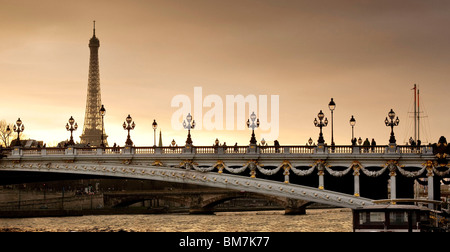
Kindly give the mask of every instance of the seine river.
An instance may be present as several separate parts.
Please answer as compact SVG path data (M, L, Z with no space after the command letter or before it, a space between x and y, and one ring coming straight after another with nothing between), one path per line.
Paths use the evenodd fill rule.
M117 232L121 231L132 232L352 232L352 213L350 209L307 209L306 215L300 215L294 216L284 215L284 211L233 212L216 213L215 215L164 214L146 215L105 215L73 217L41 218L34 218L0 219L0 231L13 232Z

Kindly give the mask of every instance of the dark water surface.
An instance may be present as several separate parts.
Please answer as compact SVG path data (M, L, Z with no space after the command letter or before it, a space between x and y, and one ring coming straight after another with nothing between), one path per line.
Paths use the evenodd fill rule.
M237 212L216 213L215 215L162 214L148 215L106 215L71 217L22 218L10 219L4 218L0 220L0 231L31 232L116 232L120 231L139 232L352 232L352 213L350 209L308 209L306 215L300 215L294 216L284 215L284 211Z

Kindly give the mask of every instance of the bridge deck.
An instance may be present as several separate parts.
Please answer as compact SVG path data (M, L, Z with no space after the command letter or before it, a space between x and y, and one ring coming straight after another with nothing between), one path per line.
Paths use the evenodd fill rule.
M78 148L70 146L66 148L16 148L3 150L6 157L0 160L0 170L11 171L31 171L79 174L145 179L194 184L230 189L247 191L353 208L364 205L372 204L372 200L359 197L359 171L369 176L376 177L389 170L391 178L391 188L395 188L395 174L399 173L407 177L417 177L423 175L426 169L440 176L448 176L450 169L441 170L432 162L436 160L431 146L416 147L395 145L370 147L360 146L320 146L282 146L278 147L254 146L209 147L199 146L173 147L136 147L128 146L117 148ZM355 191L354 195L324 190L324 171L335 177L340 177L353 171ZM305 176L312 173L318 170L319 188L290 183L289 176ZM285 181L274 181L280 178L282 173ZM366 169L375 166L378 170ZM330 167L341 167L334 170ZM258 173L261 178L254 177ZM273 177L277 172L278 178Z

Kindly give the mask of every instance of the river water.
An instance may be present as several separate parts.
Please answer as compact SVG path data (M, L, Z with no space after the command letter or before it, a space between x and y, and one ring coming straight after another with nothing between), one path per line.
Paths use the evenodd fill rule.
M144 215L104 215L73 217L20 218L12 219L0 218L0 231L7 232L115 232L123 231L132 232L352 232L352 213L350 209L307 209L306 215L284 215L284 211L233 212L216 213L215 215L164 214Z

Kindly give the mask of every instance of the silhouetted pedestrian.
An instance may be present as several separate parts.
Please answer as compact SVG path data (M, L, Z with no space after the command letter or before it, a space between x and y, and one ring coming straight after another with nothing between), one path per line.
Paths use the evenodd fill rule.
M363 144L364 148L364 150L367 154L368 151L369 153L370 143L368 139L367 137Z
M275 151L277 153L279 153L280 144L279 144L278 140L276 140L274 141Z
M375 150L376 143L373 137L372 139L371 146L372 148L371 149L373 153Z

